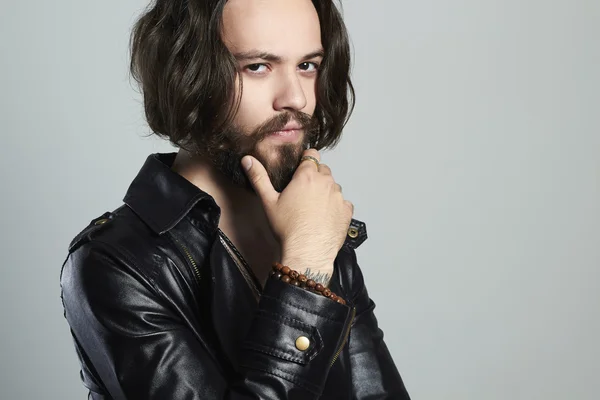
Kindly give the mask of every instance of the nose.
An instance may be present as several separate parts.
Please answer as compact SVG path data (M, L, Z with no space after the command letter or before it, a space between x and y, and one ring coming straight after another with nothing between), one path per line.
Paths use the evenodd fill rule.
M275 97L273 106L275 110L280 111L287 109L290 109L298 111L304 109L308 103L300 79L295 71L293 72L284 72L279 80L277 94Z

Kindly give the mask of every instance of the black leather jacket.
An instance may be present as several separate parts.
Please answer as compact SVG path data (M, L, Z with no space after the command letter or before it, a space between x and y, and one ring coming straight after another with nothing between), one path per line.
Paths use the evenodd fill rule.
M123 206L94 220L72 242L61 273L61 292L66 318L70 327L81 366L81 377L91 399L170 399L410 399L385 344L373 312L374 304L368 295L357 263L354 249L367 238L364 224L353 219L348 238L337 256L331 289L349 302L345 305L270 278L258 300L250 286L217 235L220 210L211 197L170 169L175 157L175 153L150 155L129 189ZM301 352L294 343L299 336L307 337L311 345Z

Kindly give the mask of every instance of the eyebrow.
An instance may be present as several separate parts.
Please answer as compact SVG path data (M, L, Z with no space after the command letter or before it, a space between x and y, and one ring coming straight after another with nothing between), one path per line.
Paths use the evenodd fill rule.
M270 53L262 51L256 50L249 50L251 51L235 53L234 56L238 61L244 61L256 59L261 59L275 63L279 63L283 61L283 57ZM318 57L324 57L324 49L319 49L308 54L301 58L304 59L310 59Z

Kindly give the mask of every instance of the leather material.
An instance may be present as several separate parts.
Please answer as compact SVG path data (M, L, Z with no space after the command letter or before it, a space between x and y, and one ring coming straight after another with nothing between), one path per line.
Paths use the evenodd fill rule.
M365 224L353 219L348 237L337 257L330 288L348 301L346 305L269 278L258 301L217 235L220 209L211 197L171 170L176 153L150 155L128 190L122 206L95 219L72 240L61 274L61 293L66 319L70 327L81 368L81 380L88 390L90 399L172 399L410 399L387 348L373 312L375 305L367 293L354 250L367 238ZM305 351L298 350L294 343L299 336L306 336L311 343Z

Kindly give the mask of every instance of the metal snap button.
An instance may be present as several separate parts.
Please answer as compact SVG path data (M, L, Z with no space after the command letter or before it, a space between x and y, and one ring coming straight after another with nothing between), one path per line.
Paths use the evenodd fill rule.
M310 341L307 337L303 336L299 336L301 337L298 337L295 343L297 349L301 351L306 351L310 346Z
M355 227L350 227L348 231L348 236L353 239L358 237L359 233L358 229L354 228Z
M109 220L107 219L101 219L97 221L96 220L95 225L101 225L107 222Z

